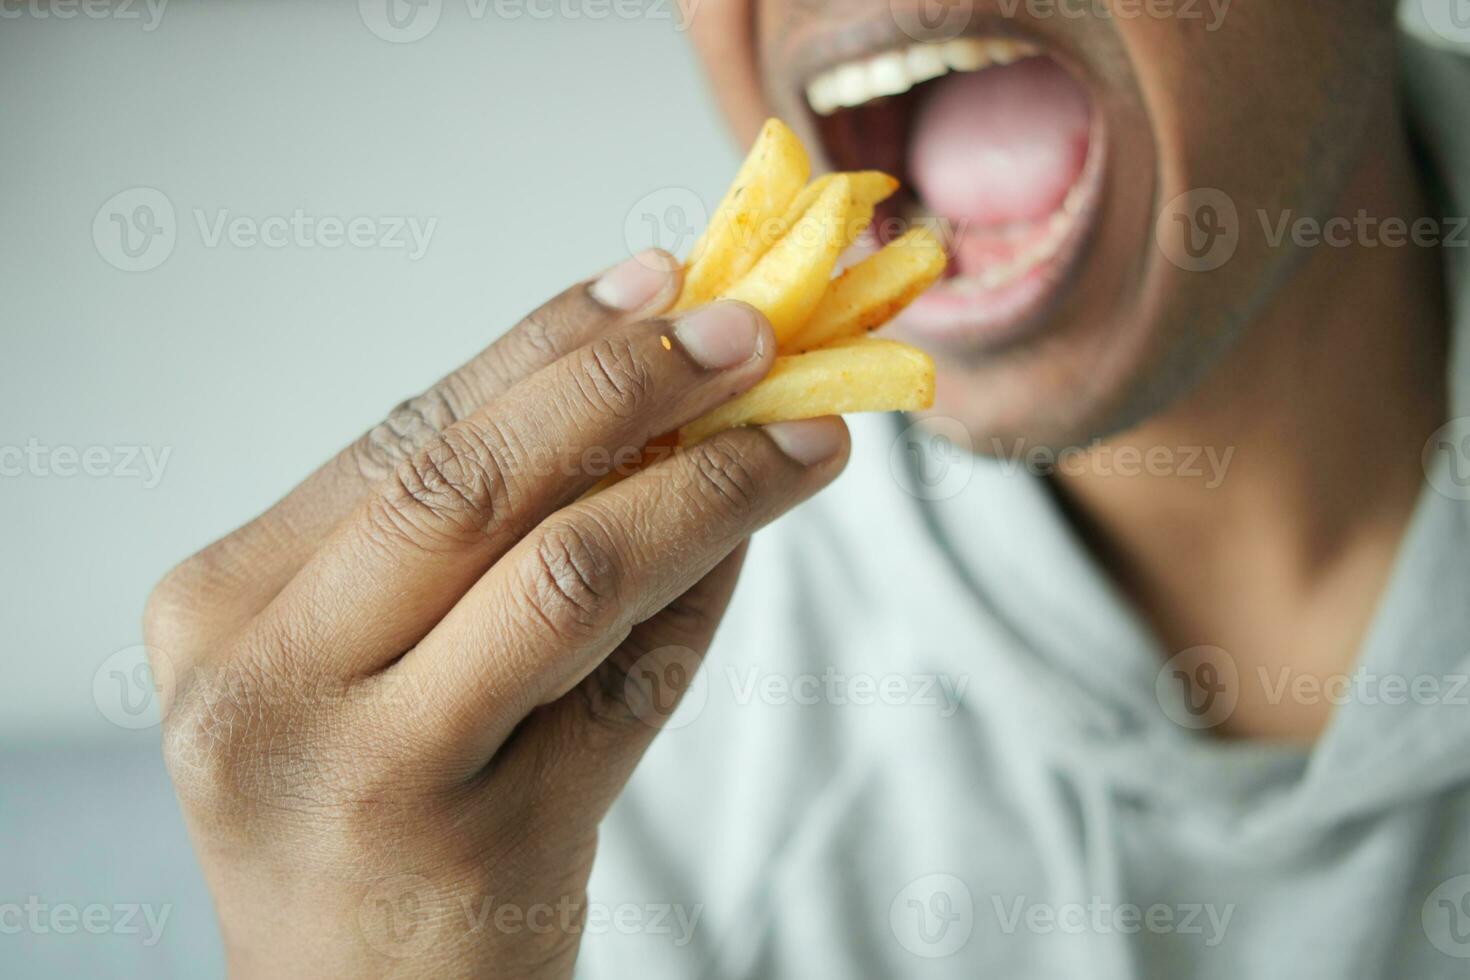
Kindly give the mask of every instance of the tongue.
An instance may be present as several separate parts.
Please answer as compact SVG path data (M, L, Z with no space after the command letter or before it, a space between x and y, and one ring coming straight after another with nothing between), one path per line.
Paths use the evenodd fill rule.
M1051 58L1035 57L1007 66L950 75L933 84L916 117L910 144L910 175L925 205L937 216L968 225L997 225L1041 219L1057 209L1079 176L1085 163L1089 134L1089 109L1085 90Z

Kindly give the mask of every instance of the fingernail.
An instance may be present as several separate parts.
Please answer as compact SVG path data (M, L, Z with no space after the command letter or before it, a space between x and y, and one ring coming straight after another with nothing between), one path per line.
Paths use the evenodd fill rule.
M727 369L746 363L761 354L762 326L755 312L744 304L735 302L718 302L696 310L679 320L674 331L681 345L695 361L706 368L714 370Z
M665 253L650 249L636 254L607 271L590 288L591 295L601 305L615 310L630 312L642 309L652 302L666 287L673 272Z
M771 423L762 427L781 450L801 464L809 466L827 460L839 452L843 444L843 426L835 417L822 417L812 419Z

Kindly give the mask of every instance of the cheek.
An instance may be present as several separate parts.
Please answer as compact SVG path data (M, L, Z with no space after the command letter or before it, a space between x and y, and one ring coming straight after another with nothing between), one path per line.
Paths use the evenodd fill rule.
M690 40L696 50L716 101L740 146L748 145L754 138L770 111L760 91L752 29L755 0L678 0Z

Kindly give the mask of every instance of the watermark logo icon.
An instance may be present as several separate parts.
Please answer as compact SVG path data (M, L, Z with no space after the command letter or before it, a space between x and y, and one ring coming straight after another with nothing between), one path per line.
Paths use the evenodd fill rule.
M963 491L970 483L976 463L971 436L967 428L956 418L935 416L913 422L900 433L890 447L889 466L891 477L910 495L922 500L935 501L949 499Z
M177 222L173 204L163 192L151 187L134 187L120 192L107 200L98 210L93 221L92 236L99 255L112 266L125 272L141 272L157 268L171 255L177 241Z
M705 673L700 670L701 658L693 649L674 645L655 649L639 657L626 672L622 693L629 714L651 727L666 730L683 728L694 722L701 714L708 699L708 683Z
M1470 0L1420 0L1420 7L1426 22L1436 35L1453 44L1470 46Z
M391 43L411 43L422 39L435 29L442 13L442 0L359 0L358 5L361 18L366 27L376 36Z
M642 197L630 208L625 220L624 239L630 254L637 254L651 248L658 248L675 255L682 255L689 251L708 221L708 211L702 199L690 188L668 187L656 190Z
M974 14L974 0L890 0L890 12L896 25L906 36L915 41L934 43L955 39L965 32Z
M396 958L406 958L422 954L434 939L433 931L427 926L434 914L437 900L433 886L423 875L399 874L382 880L365 894L359 906L359 926L368 943L381 954Z
M1470 959L1470 874L1463 874L1443 882L1428 896L1421 910L1422 924L1426 935L1436 949L1448 956L1461 959Z
M160 725L176 677L169 658L160 651L139 644L119 650L106 658L94 673L92 685L93 700L100 713L112 724L127 730L142 730Z
M1184 650L1169 659L1158 672L1156 679L1156 698L1165 715L1176 724L1188 729L1201 730L1216 727L1232 717L1238 702L1240 687L1238 669L1232 656L1221 647L1202 645Z
M1222 191L1214 188L1202 188L1188 191L1176 197L1163 208L1156 222L1156 240L1161 253L1178 268L1192 272L1204 272L1216 270L1228 263L1237 250L1240 237L1239 215L1234 201Z
M1435 431L1425 443L1421 458L1427 480L1438 493L1452 500L1470 500L1470 417L1462 417L1451 420Z
M974 927L974 906L971 892L962 880L952 874L936 873L923 876L911 882L896 895L890 906L890 926L899 943L908 951L920 957L933 959L951 956L960 951L968 942Z

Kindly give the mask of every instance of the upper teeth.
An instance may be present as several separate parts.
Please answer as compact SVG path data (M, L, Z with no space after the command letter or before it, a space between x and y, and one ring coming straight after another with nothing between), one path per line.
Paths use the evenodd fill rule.
M1026 42L1002 39L959 38L947 42L916 44L904 50L889 51L868 58L841 64L818 75L807 84L806 95L811 108L820 115L829 115L838 109L861 105L877 98L902 94L917 84L954 71L975 72L993 65L1004 65L1040 52L1036 46Z

